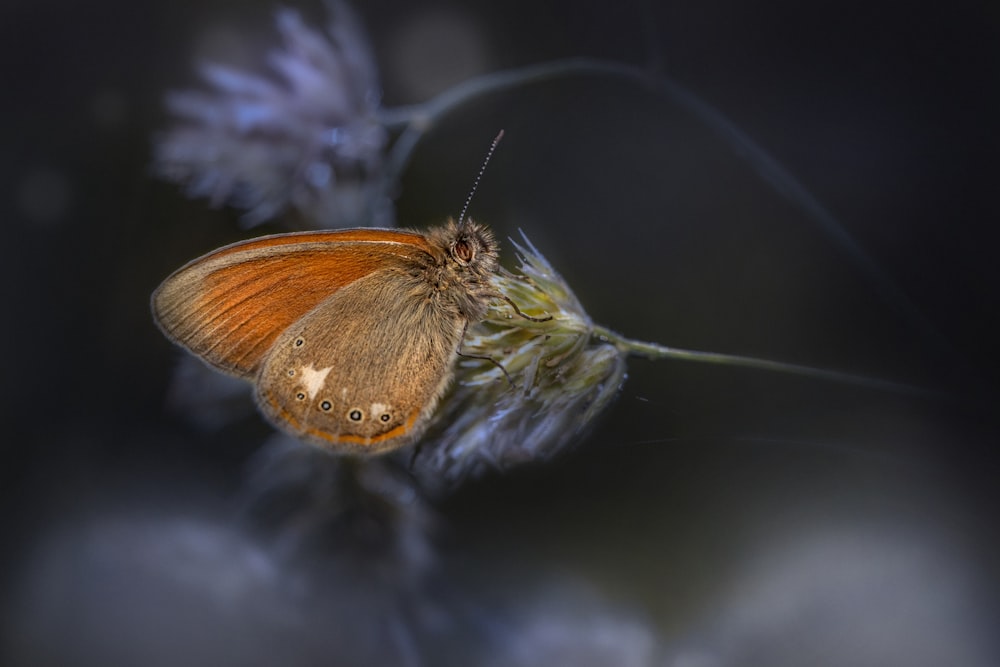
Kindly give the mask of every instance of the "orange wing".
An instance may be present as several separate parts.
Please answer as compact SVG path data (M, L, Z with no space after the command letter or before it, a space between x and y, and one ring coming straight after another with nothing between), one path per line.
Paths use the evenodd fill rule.
M435 252L423 235L413 232L377 229L344 230L273 235L225 246L189 263L168 277L152 295L152 308L155 320L167 336L220 370L245 378L253 377L276 338L293 323L338 289L379 269L427 263Z

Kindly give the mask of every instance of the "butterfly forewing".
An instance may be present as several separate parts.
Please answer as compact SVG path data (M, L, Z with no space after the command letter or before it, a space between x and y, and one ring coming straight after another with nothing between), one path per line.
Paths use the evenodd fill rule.
M402 271L427 262L432 252L424 237L415 233L389 230L361 229L270 236L227 246L190 263L170 276L153 295L153 312L160 326L169 337L219 369L248 379L257 372L265 356L286 329L338 290L380 269L395 267Z
M257 398L260 408L273 422L300 437L342 450L372 453L397 448L415 439L423 429L414 426L425 422L447 384L465 322L459 313L443 309L428 292L434 290L423 278L395 269L382 269L341 288L279 336L263 363L257 383ZM364 350L378 350L377 354L363 354Z

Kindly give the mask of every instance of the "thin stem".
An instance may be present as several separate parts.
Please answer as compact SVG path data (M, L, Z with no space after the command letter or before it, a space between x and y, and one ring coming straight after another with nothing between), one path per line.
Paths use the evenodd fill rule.
M386 179L394 183L407 166L421 137L444 118L465 104L486 95L550 80L573 76L612 76L633 82L672 101L689 112L735 149L735 154L747 160L773 189L799 205L810 220L850 256L855 263L871 280L883 299L939 349L945 352L956 363L962 362L961 356L897 284L854 239L832 213L774 158L742 131L722 113L670 78L621 63L587 58L572 58L492 73L464 81L425 103L379 111L378 119L384 126L404 132L391 151Z
M424 124L414 117L413 121L404 127L400 135L392 145L387 157L385 168L382 174L380 185L381 190L380 195L373 198L373 202L382 201L393 198L392 193L406 168L416 147L423 135L425 130Z
M612 344L625 353L653 360L670 359L739 367L775 372L862 386L890 392L932 398L943 398L947 396L941 392L907 384L802 365L744 356L676 348L654 343L631 340L601 326L594 326L593 335Z

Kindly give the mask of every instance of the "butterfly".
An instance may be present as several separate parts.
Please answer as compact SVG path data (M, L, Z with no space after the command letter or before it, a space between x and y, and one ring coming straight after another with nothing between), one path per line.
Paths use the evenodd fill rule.
M217 369L253 383L258 408L273 425L304 440L343 454L376 454L410 445L421 435L453 375L452 367L467 327L483 318L492 300L503 298L489 283L498 266L498 245L490 229L467 218L422 232L371 228L278 234L231 244L195 259L169 276L151 296L154 319L167 337Z

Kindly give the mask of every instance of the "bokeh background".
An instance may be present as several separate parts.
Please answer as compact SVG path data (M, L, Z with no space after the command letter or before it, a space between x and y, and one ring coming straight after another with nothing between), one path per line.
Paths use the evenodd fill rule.
M506 238L523 230L572 285L594 319L637 339L839 369L943 390L945 398L927 399L758 372L675 362L633 360L620 398L574 450L552 462L489 476L397 518L409 541L387 557L396 535L374 539L372 551L243 529L248 465L271 431L253 414L212 429L167 406L179 357L148 317L148 294L173 268L219 245L248 236L234 210L211 208L150 177L151 142L170 122L162 103L166 91L199 85L193 64L206 57L264 71L265 52L277 45L271 2L8 2L0 10L3 103L0 109L3 323L2 605L2 664L595 664L712 667L727 665L995 665L1000 659L997 635L997 265L1000 13L991 3L698 2L364 2L356 6L371 34L388 106L420 102L473 75L582 54L659 70L725 115L813 193L912 305L908 311L885 299L886 289L743 150L671 100L610 77L572 77L486 97L441 120L421 144L398 192L398 220L419 227L458 213L491 137L507 130L470 211ZM295 4L314 21L325 20L321 3Z

